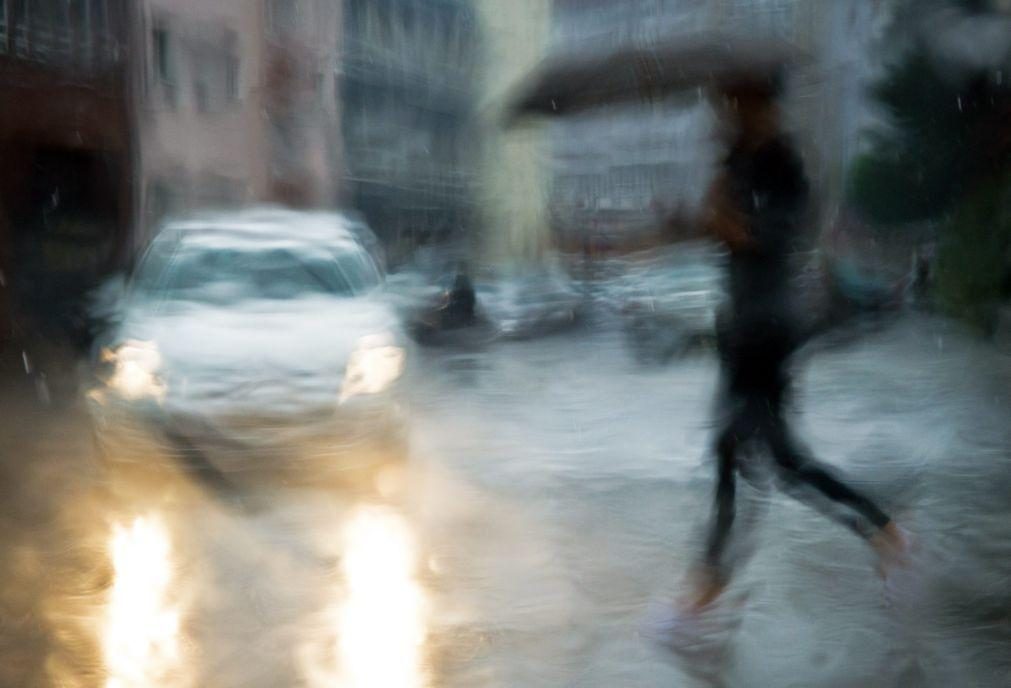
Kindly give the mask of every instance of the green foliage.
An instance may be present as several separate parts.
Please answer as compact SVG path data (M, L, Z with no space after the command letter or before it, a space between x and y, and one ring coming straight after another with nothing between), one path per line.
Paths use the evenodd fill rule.
M1004 295L1003 291L1006 284L1009 252L1011 248L1011 209L1010 178L1006 177L978 189L961 203L958 210L944 229L939 250L937 270L937 295L942 308L950 314L962 319L984 333L992 332L997 304Z
M991 332L998 302L1008 294L1011 237L1011 89L1006 81L984 71L955 80L944 77L923 42L912 47L870 91L886 117L886 125L869 134L871 150L853 163L847 190L848 201L872 222L895 227L908 223L937 222L939 235L936 293L941 308L984 332ZM948 0L951 5L969 12L985 12L991 9L990 0Z
M963 193L972 173L974 162L970 143L979 107L969 88L958 89L943 80L923 50L916 49L890 71L883 80L872 88L872 96L881 105L888 120L888 128L871 133L872 150L854 162L849 182L848 199L871 220L883 224L914 222L938 217L947 211Z
M847 192L851 204L860 210L865 217L878 224L885 225L895 225L935 218L947 208L949 198L954 195L955 177L925 173L917 161L910 161L902 157L887 157L877 154L868 154L857 159L851 168Z

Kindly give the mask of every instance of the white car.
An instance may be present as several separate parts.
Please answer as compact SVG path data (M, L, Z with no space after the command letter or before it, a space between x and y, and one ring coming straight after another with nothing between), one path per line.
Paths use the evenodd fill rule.
M383 293L381 267L343 215L272 210L258 210L170 222L159 233L139 263L123 297L115 325L96 353L101 383L88 396L102 451L112 461L145 461L152 441L223 474L262 470L311 476L376 462L375 449L399 448L403 429L396 392L408 356L395 314Z

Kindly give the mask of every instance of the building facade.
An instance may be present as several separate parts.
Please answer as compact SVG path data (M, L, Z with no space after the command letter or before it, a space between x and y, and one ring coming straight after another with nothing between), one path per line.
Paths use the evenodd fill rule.
M805 153L807 165L823 206L830 207L841 197L847 163L857 149L859 133L872 117L865 92L873 71L871 44L889 3L859 0L635 0L615 4L602 0L555 0L553 48L560 51L598 50L635 41L648 41L657 37L717 30L788 39L811 55L811 64L793 77L785 111ZM553 208L560 232L579 235L588 232L610 238L669 230L673 219L675 232L693 233L695 215L714 168L716 150L712 143L713 123L708 108L678 108L657 104L611 110L552 125L555 144Z
M0 0L0 314L6 332L12 311L79 298L105 274L123 267L145 246L162 217L193 209L230 207L251 203L280 203L295 207L330 207L341 201L340 68L343 0ZM52 317L68 320L68 309L55 309Z
M698 172L710 166L712 152L707 144L707 112L700 108L679 108L661 102L652 105L609 108L550 125L554 147L551 207L555 230L563 244L588 241L609 244L627 241L635 243L666 231L668 222L693 208L702 196L706 180ZM552 27L552 51L561 52L599 51L634 42L647 42L663 36L700 30L712 25L715 8L709 0L633 0L617 4L602 0L555 0Z
M267 0L263 59L265 67L264 101L268 130L267 140L268 172L266 199L294 207L327 207L342 200L343 144L339 122L343 112L340 95L344 0Z
M479 118L481 153L476 182L479 202L480 231L476 232L471 250L485 262L504 265L515 262L528 263L545 259L552 242L549 217L547 212L551 178L548 165L548 139L542 126L504 130L501 121L502 104L518 81L535 67L547 52L550 32L551 0L515 0L505 3L494 0L475 0L482 39L478 62Z
M267 186L267 155L265 141L263 78L263 13L258 3L241 0L144 0L135 25L138 58L135 65L140 97L135 117L139 143L137 165L139 211L137 245L144 245L158 222L167 215L202 206L225 206L265 197Z
M137 109L139 198L138 241L142 245L160 218L191 208L228 207L254 202L274 202L296 207L329 206L336 202L340 167L338 60L341 0L145 0L134 25L138 50L137 78L142 101Z
M405 256L420 243L453 241L465 234L475 221L473 171L477 158L474 133L474 59L477 46L477 25L472 4L464 0L350 0L345 8L342 93L344 150L347 163L350 204L360 210L387 245L393 261Z

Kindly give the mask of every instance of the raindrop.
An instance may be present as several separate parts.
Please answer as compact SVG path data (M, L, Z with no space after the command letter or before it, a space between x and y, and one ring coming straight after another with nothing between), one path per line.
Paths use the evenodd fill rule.
M997 70L995 77L996 83L997 85L1001 85L1002 83L1003 74L1002 70Z
M962 112L963 110L962 100L960 96L958 97L957 98L957 104L959 112Z
M22 351L22 358L24 369L26 374L31 374L32 370L32 366L30 360L26 351Z
M5 275L1 269L0 271L0 287L6 287L6 280Z

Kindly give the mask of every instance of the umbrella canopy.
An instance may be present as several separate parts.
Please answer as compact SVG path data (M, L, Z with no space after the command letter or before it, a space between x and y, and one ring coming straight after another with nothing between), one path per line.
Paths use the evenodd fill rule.
M506 123L511 125L526 115L563 116L610 104L659 100L717 83L752 82L774 79L786 69L803 61L804 55L794 46L784 41L708 34L689 38L667 38L647 44L620 47L603 53L566 55L549 58L520 86L507 106Z

